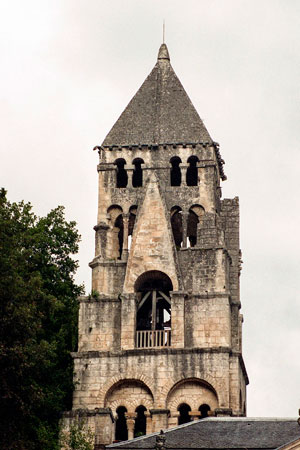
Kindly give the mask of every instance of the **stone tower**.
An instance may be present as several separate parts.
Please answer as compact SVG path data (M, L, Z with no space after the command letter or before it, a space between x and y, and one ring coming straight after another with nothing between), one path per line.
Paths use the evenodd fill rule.
M172 68L167 47L162 43L155 67L119 118L98 150L99 196L94 258L90 265L92 269L92 296L80 298L78 353L73 354L76 387L73 402L73 411L65 414L66 422L77 414L86 416L90 426L95 432L96 444L105 444L170 427L209 415L222 416L242 416L246 414L246 387L248 380L242 356L242 317L240 313L239 282L241 255L239 244L239 198L221 200L220 180L226 180L218 144L213 141Z

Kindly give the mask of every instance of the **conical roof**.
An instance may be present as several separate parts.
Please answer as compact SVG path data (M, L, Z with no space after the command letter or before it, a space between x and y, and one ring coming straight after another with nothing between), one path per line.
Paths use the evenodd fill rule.
M167 46L163 43L159 50L157 62L150 74L130 102L106 137L102 145L107 146L148 145L175 143L213 142L196 110L171 66Z

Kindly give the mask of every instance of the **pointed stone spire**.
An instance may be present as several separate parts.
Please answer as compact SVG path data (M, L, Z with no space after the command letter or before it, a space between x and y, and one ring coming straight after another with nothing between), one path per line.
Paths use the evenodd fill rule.
M170 64L169 52L165 43L160 46L157 62L152 71L119 118L106 137L102 145L107 147L114 146L149 145L183 143L194 143L199 142L212 143L212 140L196 110Z
M169 60L170 62L170 58L169 54L168 49L165 43L163 43L160 47L158 55L158 60Z

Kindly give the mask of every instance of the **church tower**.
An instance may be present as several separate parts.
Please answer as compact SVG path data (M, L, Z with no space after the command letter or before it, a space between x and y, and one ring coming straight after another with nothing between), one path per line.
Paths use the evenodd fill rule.
M95 434L96 445L105 444L153 432L207 416L244 416L246 412L246 387L248 379L242 356L242 317L240 313L239 282L241 255L239 244L239 198L221 200L220 181L226 179L218 144L213 141L171 66L167 46L161 44L156 65L97 150L99 154L98 174L99 184L98 219L95 228L95 256L90 265L92 269L92 295L80 298L78 353L73 353L75 386L72 412L64 414L66 422L76 415L84 415Z

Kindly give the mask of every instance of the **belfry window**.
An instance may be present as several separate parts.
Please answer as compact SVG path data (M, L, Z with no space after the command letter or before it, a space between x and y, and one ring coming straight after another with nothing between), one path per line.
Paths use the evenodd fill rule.
M198 223L201 222L203 214L205 213L204 208L199 205L195 205L190 208L188 216L187 228L188 246L189 247L193 247L196 245L197 241L197 235Z
M116 186L119 188L124 188L127 186L128 180L128 176L126 171L124 167L125 167L126 161L122 158L120 158L116 160L114 164L117 166L117 172L116 176L117 178L117 182Z
M168 276L161 272L157 271L149 271L139 277L137 281L137 291L138 300L136 324L136 345L138 348L157 347L171 346L171 302L169 293L172 288L172 283Z
M171 210L170 214L171 216L171 225L175 243L177 249L179 249L182 245L183 237L182 216L182 212L180 207L176 206L174 206Z
M129 251L131 246L132 240L132 236L135 222L137 210L137 206L131 206L129 210L129 214L128 231L128 249Z
M144 163L143 159L139 158L135 158L132 162L135 167L132 177L132 186L135 187L139 187L143 186L143 173L141 165L142 164Z
M119 406L116 411L117 412L117 416L115 430L115 440L120 441L127 440L128 438L128 431L127 426L125 412L126 414L127 410L124 406Z
M178 421L178 425L179 425L190 422L191 421L191 417L189 414L189 413L191 410L190 406L188 404L184 403L178 407L179 414Z
M118 259L121 259L123 247L124 230L123 221L123 217L121 213L116 219L115 221L114 228L118 234L118 238L119 254Z
M201 411L201 416L200 418L202 419L208 417L209 413L209 412L211 409L209 405L207 404L202 404L199 408L200 413Z
M180 162L181 164L181 160L179 157L175 156L170 159L171 166L172 165L170 173L170 182L171 186L180 186L181 184L181 170L179 166Z
M135 421L134 433L134 437L137 437L142 436L146 434L146 418L145 414L146 408L142 405L138 406L135 411L137 415Z
M198 184L198 173L197 162L199 162L199 160L197 156L190 156L187 161L189 163L189 167L187 168L186 177L186 182L187 186L197 186Z

